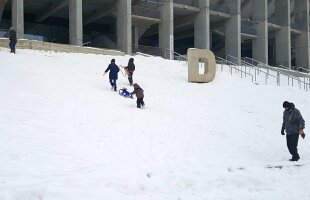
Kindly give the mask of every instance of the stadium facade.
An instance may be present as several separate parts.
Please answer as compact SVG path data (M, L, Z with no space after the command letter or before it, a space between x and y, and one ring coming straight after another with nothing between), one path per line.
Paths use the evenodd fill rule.
M39 0L0 0L0 37L6 37L8 29L12 26L17 30L18 38L30 39L58 43L116 49L129 53L138 51L161 56L171 59L175 52L185 54L187 49L192 47L209 49L213 51L216 56L223 57L229 55L235 58L248 57L275 66L281 65L290 68L297 66L308 69L310 65L309 12L309 0Z

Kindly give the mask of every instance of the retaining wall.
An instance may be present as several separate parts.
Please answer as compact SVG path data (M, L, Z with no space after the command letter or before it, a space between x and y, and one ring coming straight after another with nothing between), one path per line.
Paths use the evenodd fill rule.
M125 54L126 53L116 50L104 49L89 47L84 47L72 45L64 44L53 43L38 41L21 39L17 41L16 49L31 49L35 50L52 51L68 52L73 53L89 53L106 55L119 56L124 56ZM9 40L6 38L0 38L0 47L4 47L9 48Z

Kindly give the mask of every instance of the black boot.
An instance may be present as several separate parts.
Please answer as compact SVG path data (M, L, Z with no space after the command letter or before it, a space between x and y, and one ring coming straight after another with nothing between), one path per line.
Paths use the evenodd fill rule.
M298 154L294 156L293 155L292 159L288 160L291 161L298 161L300 158Z
M128 79L131 87L133 85L133 81L132 77L128 77Z

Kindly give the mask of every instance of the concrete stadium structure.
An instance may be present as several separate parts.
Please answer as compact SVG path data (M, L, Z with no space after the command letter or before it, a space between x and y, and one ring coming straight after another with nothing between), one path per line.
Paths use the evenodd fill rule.
M5 37L8 29L12 26L16 28L19 38L39 40L48 42L115 49L130 53L138 51L162 56L166 58L172 59L174 51L184 55L188 48L199 48L212 50L216 56L223 57L230 55L237 58L248 57L275 66L282 65L286 67L298 66L309 69L310 63L309 12L309 0L39 0L0 0L0 37Z

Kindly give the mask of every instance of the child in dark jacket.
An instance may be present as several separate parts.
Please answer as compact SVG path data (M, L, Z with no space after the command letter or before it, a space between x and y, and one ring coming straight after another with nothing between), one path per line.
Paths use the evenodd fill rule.
M105 71L103 75L104 76L109 70L109 80L112 87L111 89L114 89L114 91L117 91L117 86L116 82L118 78L119 67L115 64L115 59L112 59L111 62L108 67Z
M17 35L15 30L12 26L9 31L9 39L10 41L9 46L11 50L10 53L14 53L14 55L16 51L15 47L17 42Z
M144 96L144 91L136 82L134 85L133 83L134 90L135 91L131 92L131 95L135 94L137 98L137 108L141 108L141 105L143 108L145 104L143 100Z
M128 65L123 67L125 70L125 72L128 77L129 83L131 87L133 84L133 74L135 70L134 58L130 58L128 64Z

